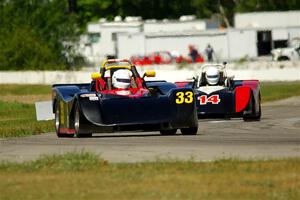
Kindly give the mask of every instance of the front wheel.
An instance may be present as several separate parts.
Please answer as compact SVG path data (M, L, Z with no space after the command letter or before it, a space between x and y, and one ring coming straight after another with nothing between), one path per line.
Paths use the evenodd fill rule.
M86 137L90 137L93 135L90 133L83 133L81 129L82 120L82 116L80 112L80 109L78 103L76 103L75 107L74 118L74 122L75 136L78 138Z
M55 128L57 137L73 137L74 135L75 134L70 134L62 133L61 130L61 120L62 122L61 115L61 110L60 105L58 102L55 107Z
M192 127L188 128L184 128L180 129L182 134L185 135L196 135L198 131L198 127Z

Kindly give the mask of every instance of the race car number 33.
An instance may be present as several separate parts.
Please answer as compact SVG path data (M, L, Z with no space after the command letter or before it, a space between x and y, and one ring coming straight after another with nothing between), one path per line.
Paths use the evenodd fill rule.
M176 101L175 99L176 104L181 104L186 103L188 104L193 102L193 92L189 91L185 92L177 92L176 95Z

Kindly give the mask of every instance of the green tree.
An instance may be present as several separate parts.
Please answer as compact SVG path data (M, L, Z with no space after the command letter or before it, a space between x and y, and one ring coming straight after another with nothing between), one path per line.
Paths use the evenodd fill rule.
M68 4L66 1L56 0L11 0L7 1L1 0L0 5L0 70L19 69L35 69L62 68L68 64L62 54L64 50L64 41L73 42L71 41L76 41L78 31L76 27L76 22L77 18L75 14L68 12Z

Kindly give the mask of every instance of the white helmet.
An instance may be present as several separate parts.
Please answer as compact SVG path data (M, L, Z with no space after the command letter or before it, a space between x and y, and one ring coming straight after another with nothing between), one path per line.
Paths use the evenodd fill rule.
M215 67L209 67L206 72L206 79L209 85L215 85L219 82L220 74L219 70Z
M122 89L126 89L130 87L131 77L131 72L128 70L124 69L120 69L116 71L115 71L112 77L112 83L113 87Z

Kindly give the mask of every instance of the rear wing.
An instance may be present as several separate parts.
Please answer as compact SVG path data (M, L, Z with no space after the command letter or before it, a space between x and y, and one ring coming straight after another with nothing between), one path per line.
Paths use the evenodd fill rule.
M78 84L54 84L53 83L52 88L56 87L65 86L76 86L81 89L86 89L90 87L90 83L80 83Z

